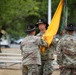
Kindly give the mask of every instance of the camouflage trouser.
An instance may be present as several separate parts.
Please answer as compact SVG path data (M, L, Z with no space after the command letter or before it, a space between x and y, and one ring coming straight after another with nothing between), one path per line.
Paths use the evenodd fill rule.
M22 75L39 75L38 65L23 65L22 70Z
M53 72L53 61L52 60L48 60L46 61L42 61L42 65L40 66L39 67L39 75L51 75Z
M76 75L76 69L70 68L72 69L69 69L63 68L60 73L60 75Z

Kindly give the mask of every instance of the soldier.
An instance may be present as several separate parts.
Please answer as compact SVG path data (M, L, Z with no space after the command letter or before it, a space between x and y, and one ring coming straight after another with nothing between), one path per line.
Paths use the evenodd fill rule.
M21 46L20 46L23 57L22 62L22 71L23 75L39 75L38 72L39 74L38 70L39 72L38 67L40 64L41 66L41 61L40 50L38 46L41 45L42 46L46 46L47 48L47 43L40 38L36 36L34 36L36 32L36 27L34 25L30 24L31 25L28 25L26 30L25 30L27 34L27 35L21 43Z
M55 43L55 40L53 40L53 41L49 48L46 48L45 52L43 53L41 53L41 66L39 66L40 68L40 75L51 75L53 72L53 60L54 60L53 56ZM43 34L45 33L48 26L47 22L42 19L39 19L38 23L35 25L39 28L40 32L40 33L37 34L37 36L42 37Z
M75 26L72 24L68 24L66 28L65 27L66 33L59 41L57 45L57 49L56 47L57 53L57 62L59 65L60 71L60 75L76 75L76 36L74 34L75 29L76 30Z

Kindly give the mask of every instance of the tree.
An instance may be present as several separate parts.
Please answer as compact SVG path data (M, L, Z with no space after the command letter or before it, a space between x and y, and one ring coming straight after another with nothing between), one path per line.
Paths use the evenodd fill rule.
M71 1L73 0L67 0L68 13L68 23L73 22L76 26L76 8L75 10L76 4L76 0Z
M29 25L27 24L31 23L35 24L38 20L40 18L45 18L47 21L48 19L47 20L48 16L48 0L0 0L0 28L1 30L2 26L6 26L8 27L6 31L8 32L6 33L9 33L12 38L17 38L21 36L25 36L24 29L25 31L26 25ZM76 10L75 8L76 4L76 0L67 0L68 14L68 23L71 22L75 23L76 25L75 19L76 21ZM60 0L51 0L52 2L52 16L53 16L55 12L57 7Z
M21 36L21 34L25 33L23 31L26 26L29 22L30 21L31 23L31 21L34 22L33 17L35 20L35 17L39 17L40 15L37 13L38 9L37 4L38 6L39 2L37 2L34 0L1 0L0 3L0 24L1 26L0 26L1 29L1 27L2 25L3 27L3 25L8 26L7 31L12 37L15 35L18 37L19 36ZM28 18L32 18L29 20L28 19ZM20 31L20 34L19 33Z

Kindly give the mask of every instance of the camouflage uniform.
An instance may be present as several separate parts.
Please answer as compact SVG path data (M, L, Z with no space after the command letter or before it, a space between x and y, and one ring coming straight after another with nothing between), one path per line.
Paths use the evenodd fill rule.
M55 44L53 43L55 43L54 40L53 41L49 48L46 48L45 52L42 54L41 52L41 61L42 65L40 67L39 65L40 70L39 74L40 73L39 75L51 75L53 72L53 64L54 56L53 58L54 48ZM37 36L42 37L42 36L44 33L39 32L41 33L37 34Z
M38 68L38 65L41 65L41 61L40 50L38 46L38 45L47 46L47 43L39 38L39 37L32 35L27 35L24 39L21 44L21 48L20 46L22 54L23 55L22 64L23 67L22 68L23 75L38 75L38 70L39 72Z
M66 35L65 34L63 38L59 40L56 50L57 50L57 63L60 65L62 65L62 69L61 70L60 75L76 75L76 39L75 35L71 35L67 34Z

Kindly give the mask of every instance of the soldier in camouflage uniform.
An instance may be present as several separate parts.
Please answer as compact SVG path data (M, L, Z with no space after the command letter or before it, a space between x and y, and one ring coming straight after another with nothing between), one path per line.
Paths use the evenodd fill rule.
M57 45L57 49L56 47L57 53L57 62L59 65L60 71L60 75L76 75L76 36L74 34L74 30L76 30L76 29L73 24L68 24L66 28L65 27L66 33L59 41Z
M45 52L43 53L41 53L41 63L42 63L40 67L39 65L40 69L40 75L51 75L53 72L53 59L54 61L53 55L54 51L55 41L53 39L53 41L49 48L46 48ZM40 33L37 34L37 36L42 37L43 34L45 33L48 26L47 21L46 23L43 19L39 19L38 23L35 25L39 28L40 32Z
M47 48L47 43L40 38L36 36L34 36L36 31L35 32L36 28L35 29L34 25L29 25L28 24L27 29L26 31L27 35L21 43L21 46L20 46L23 57L22 62L22 71L23 75L39 75L39 67L37 66L41 65L41 61L40 50L38 46L42 45L40 46L46 46Z

